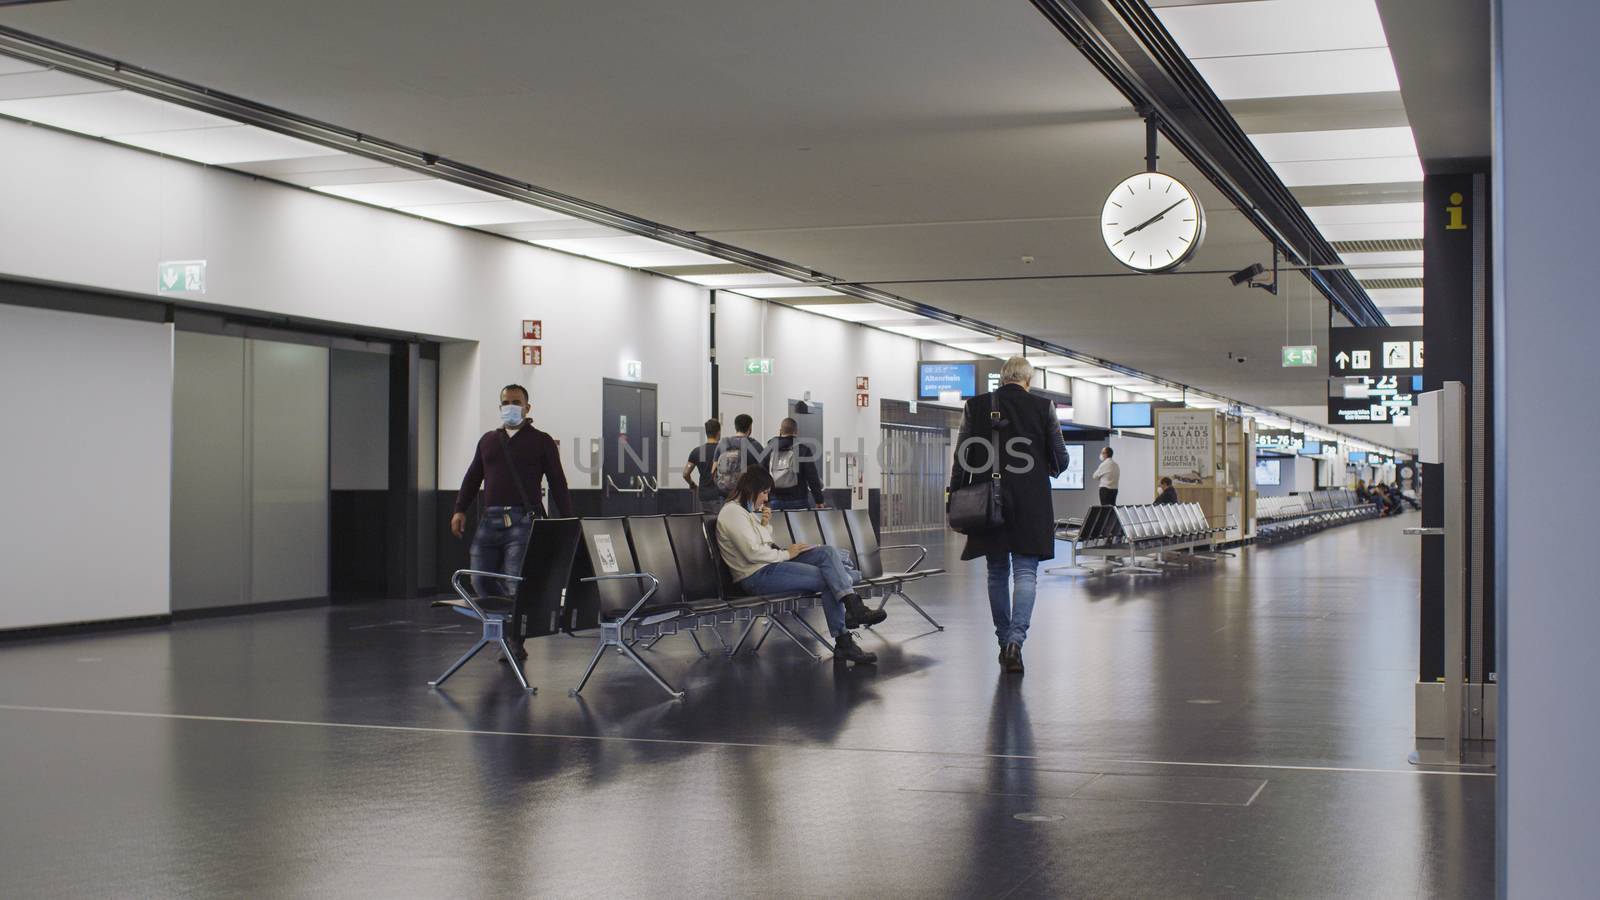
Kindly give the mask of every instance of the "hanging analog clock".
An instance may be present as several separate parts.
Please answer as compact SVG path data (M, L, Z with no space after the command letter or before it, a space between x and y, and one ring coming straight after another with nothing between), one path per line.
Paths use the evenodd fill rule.
M1141 272L1162 272L1178 268L1191 258L1203 240L1205 231L1204 213L1196 197L1182 182L1161 172L1149 171L1130 176L1115 187L1106 200L1101 217L1103 240L1111 254L1123 265Z

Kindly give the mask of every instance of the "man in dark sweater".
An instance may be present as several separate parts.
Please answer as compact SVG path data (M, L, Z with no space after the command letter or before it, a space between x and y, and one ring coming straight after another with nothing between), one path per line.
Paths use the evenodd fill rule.
M470 547L470 568L520 576L534 517L547 516L541 488L547 479L551 499L559 517L573 516L571 499L554 438L533 427L528 417L530 407L527 389L515 384L504 387L499 398L502 427L483 434L457 495L450 529L458 539L464 535L466 513L483 487L483 510ZM516 596L514 583L479 577L474 581L478 595ZM507 637L519 659L526 656L520 633Z

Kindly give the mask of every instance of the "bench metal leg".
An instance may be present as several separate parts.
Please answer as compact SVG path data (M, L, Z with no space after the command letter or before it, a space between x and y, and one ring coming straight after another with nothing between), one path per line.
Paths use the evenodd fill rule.
M903 590L895 589L889 595L898 597L908 604L934 627L937 631L942 631L946 629L926 611L906 594Z
M743 646L754 627L759 617L752 614L747 623L732 647L726 651L729 657L736 655Z
M791 614L800 625L814 637L817 641L823 645L830 654L834 652L834 647L832 643L813 627L809 621L798 611L793 611Z
M775 622L775 615L768 614L766 627L757 641L752 647L750 651L753 654L758 652L773 629Z
M729 646L725 638L720 631L720 628L712 624L711 629L712 634L716 637L725 654L728 652Z
M814 652L797 636L787 627L782 623L778 617L774 616L769 618L770 623L790 639L814 660L820 659L820 656ZM759 642L757 646L759 649Z
M630 647L623 643L623 652L639 666L664 690L675 699L681 699L684 695L683 691L676 690L651 666Z
M489 639L485 637L480 639L473 647L459 658L441 675L435 679L428 682L429 687L437 687L442 684L489 643ZM526 681L523 686L526 687Z
M696 646L698 653L703 659L709 655L705 650L694 630L690 630L689 633Z
M530 693L535 693L536 689L530 686L522 670L521 665L505 638L501 637L498 642L502 652L504 653L507 664L511 669L524 690Z
M595 670L599 662L609 645L605 643L601 643L597 648L585 672L577 686L569 691L570 696L576 696L580 693Z

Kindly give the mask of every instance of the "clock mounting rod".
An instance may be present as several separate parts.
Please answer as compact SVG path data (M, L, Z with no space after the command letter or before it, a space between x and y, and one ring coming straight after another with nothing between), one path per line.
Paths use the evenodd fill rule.
M1158 172L1158 161L1159 157L1157 152L1158 130L1157 117L1152 113L1146 113L1145 117L1146 133L1146 158L1147 171L1153 173Z

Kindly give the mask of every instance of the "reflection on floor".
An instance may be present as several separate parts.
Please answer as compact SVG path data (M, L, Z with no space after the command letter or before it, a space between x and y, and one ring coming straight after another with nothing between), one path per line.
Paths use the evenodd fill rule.
M1330 897L1489 896L1492 892L1494 778L1409 770L1416 632L1417 542L1400 534L1406 517L1354 525L1157 579L1043 577L1022 680L999 674L979 567L943 549L952 576L920 585L916 595L949 630L934 634L903 604L865 645L881 656L876 669L835 670L775 636L756 657L698 659L687 636L663 640L651 657L690 693L673 704L633 666L607 659L581 700L566 695L592 651L591 640L563 637L532 641L527 673L541 693L526 699L496 662L475 660L439 692L424 685L472 641L465 623L416 602L371 604L187 623L164 629L0 645L0 896L591 896Z

